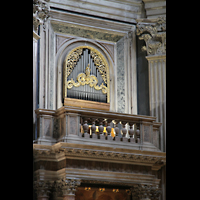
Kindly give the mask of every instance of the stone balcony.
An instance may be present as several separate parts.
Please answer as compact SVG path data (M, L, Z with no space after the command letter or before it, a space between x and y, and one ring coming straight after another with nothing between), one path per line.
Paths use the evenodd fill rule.
M161 169L166 163L166 153L159 150L159 128L162 123L155 122L156 118L149 116L135 115L92 109L81 108L69 106L64 106L56 110L40 109L36 109L37 119L37 124L38 138L34 142L33 146L34 160L34 175L36 183L40 181L58 181L64 177L64 179L81 180L82 187L88 184L94 188L97 184L110 185L114 185L118 188L122 186L129 190L139 186L152 189L150 191L160 191L160 180L157 176L157 171ZM143 195L144 191L137 190L141 193L133 193Z
M97 146L138 150L152 151L161 152L159 148L160 141L159 140L159 128L162 124L158 122L155 122L156 118L151 116L137 115L128 114L92 109L81 108L69 106L64 106L56 110L38 109L35 111L37 115L37 127L38 139L34 142L38 144L48 145L52 145L58 142L71 143L76 144Z

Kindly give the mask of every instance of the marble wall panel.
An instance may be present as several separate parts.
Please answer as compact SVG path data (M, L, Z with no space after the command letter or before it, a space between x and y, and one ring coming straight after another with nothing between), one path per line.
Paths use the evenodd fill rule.
M44 118L44 130L43 128L44 132L44 136L51 136L52 127L52 123L51 118Z
M122 38L123 37L116 34L114 34L106 33L94 30L84 29L77 26L77 27L66 26L66 24L60 23L58 23L52 22L52 26L55 32L60 33L64 33L70 35L72 35L85 38L92 39L96 39L109 41L116 42Z
M117 44L117 106L118 104L117 112L124 113L125 111L125 80L124 82L125 76L124 55L124 38L122 38Z

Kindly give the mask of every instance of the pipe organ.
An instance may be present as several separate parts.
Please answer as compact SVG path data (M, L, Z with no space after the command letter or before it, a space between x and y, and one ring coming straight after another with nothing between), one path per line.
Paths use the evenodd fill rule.
M96 50L90 47L91 48L77 48L71 51L67 57L65 61L65 70L64 75L65 87L64 85L65 98L72 98L86 100L94 101L98 102L109 103L109 70L108 65L104 57Z

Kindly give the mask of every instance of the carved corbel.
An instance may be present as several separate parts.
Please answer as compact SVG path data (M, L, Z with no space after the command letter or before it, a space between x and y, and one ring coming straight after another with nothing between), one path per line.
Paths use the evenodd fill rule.
M147 51L147 55L159 55L166 54L166 18L163 18L159 17L156 21L149 23L151 22L139 22L136 26L136 34L141 37L139 37L140 40L144 40L146 44L147 45L142 47L142 51Z

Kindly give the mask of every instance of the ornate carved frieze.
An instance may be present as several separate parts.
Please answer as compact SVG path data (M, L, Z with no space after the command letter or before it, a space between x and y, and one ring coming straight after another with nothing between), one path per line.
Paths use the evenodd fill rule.
M97 150L89 150L73 148L65 148L65 155L67 156L71 155L76 156L93 157L106 159L113 160L118 160L138 162L144 163L155 164L162 164L165 159L165 157L144 155L138 154L124 153L114 152L106 151L108 152Z
M146 46L143 46L142 49L143 51L147 51L147 55L161 55L166 54L166 18L164 17L158 17L156 21L152 23L140 22L136 25L136 34L141 37L139 37L140 40L144 40L146 44Z
M166 160L166 156L146 155L134 153L117 152L113 151L98 150L92 149L77 148L67 147L64 148L57 144L57 147L47 149L43 148L37 148L37 146L35 143L35 147L33 151L35 159L38 160L45 160L43 159L52 160L60 160L65 159L65 158L70 156L74 157L74 156L83 158L84 157L88 159L88 160L93 159L97 159L100 161L101 159L105 160L114 161L124 161L132 163L139 163L142 165L148 165L154 167L154 170L157 170L164 165L165 165Z
M50 8L50 7L48 3L51 0L33 0L33 28L36 33L38 29L38 26L46 22L50 15L49 16Z

